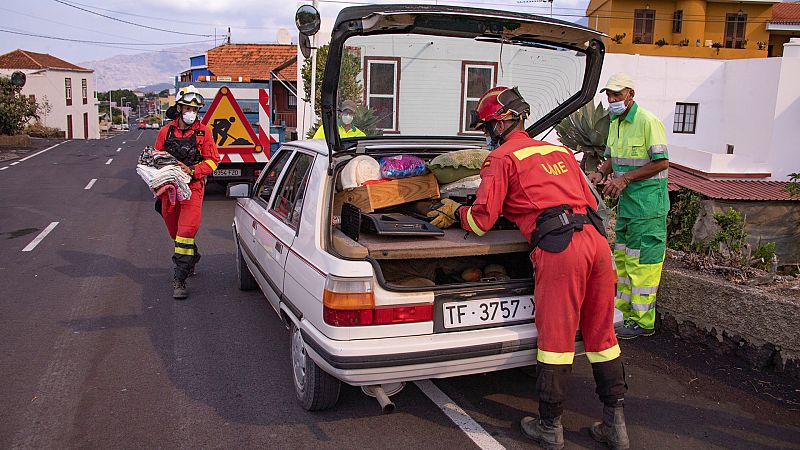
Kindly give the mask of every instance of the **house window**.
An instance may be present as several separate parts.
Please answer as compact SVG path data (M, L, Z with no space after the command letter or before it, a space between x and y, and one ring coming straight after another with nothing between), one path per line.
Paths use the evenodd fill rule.
M725 35L725 40L724 47L741 49L745 48L745 35L747 15L741 12L737 13L730 13L726 14Z
M65 91L66 105L71 107L72 103L72 89L71 78L65 78Z
M633 43L644 44L652 44L653 42L654 27L655 21L655 10L651 9L635 9L634 22Z
M682 10L678 10L674 12L673 19L673 33L679 34L682 33L682 26L683 12Z
M475 132L474 128L470 128L472 113L477 107L478 101L482 95L496 84L496 63L463 61L462 64L462 92L461 96L462 100L461 106L462 110L461 118L460 133L466 133Z
M297 97L289 92L287 99L287 109L292 110L296 110L297 108Z
M82 79L82 102L84 105L88 103L88 90L87 79Z
M689 134L695 134L698 104L694 103L676 103L673 130L674 133Z
M365 64L367 70L365 83L367 87L366 94L366 104L374 113L376 127L386 132L398 132L397 120L398 116L397 104L399 87L399 58L365 58Z

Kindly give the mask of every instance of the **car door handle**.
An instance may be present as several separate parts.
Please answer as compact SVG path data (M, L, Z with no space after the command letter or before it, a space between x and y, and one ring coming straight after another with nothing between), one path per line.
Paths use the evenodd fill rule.
M257 228L257 221L255 220L253 220L252 225L253 228Z
M275 250L279 253L282 253L283 245L282 246L281 242L276 242L275 246Z

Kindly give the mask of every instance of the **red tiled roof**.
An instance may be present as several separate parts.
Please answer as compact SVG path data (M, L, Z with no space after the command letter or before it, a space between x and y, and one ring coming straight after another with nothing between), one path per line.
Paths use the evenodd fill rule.
M254 80L266 80L270 78L270 72L276 68L297 55L296 45L268 44L225 44L212 49L207 52L207 63L208 69L214 76L247 77ZM282 70L280 74L283 78L294 81L296 80L297 68L296 62Z
M776 23L800 23L800 3L777 3L773 5L771 22Z
M673 191L684 187L713 199L728 200L767 201L800 201L800 198L792 198L786 190L787 182L753 180L730 180L712 179L693 173L678 165L670 164L668 183L669 190Z
M48 69L59 69L88 72L93 72L93 70L84 68L65 61L48 54L39 53L18 49L0 56L0 68L7 69L31 69L35 70Z

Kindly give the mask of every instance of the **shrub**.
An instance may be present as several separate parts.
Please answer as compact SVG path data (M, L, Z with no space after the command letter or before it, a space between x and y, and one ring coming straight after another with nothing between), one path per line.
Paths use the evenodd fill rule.
M56 128L46 126L38 122L26 126L23 132L28 135L32 137L47 138L64 138L64 132Z
M12 85L10 77L0 77L0 134L9 135L19 134L27 123L33 118L37 118L37 106L34 100L26 96L20 94L21 88Z
M703 197L699 194L686 188L682 188L675 193L671 202L671 210L667 220L667 242L669 247L673 249L685 251L692 251L696 248L693 238L693 228L699 214L700 208L700 202Z
M752 253L751 261L753 266L766 271L770 271L773 258L777 255L775 253L776 245L774 242L769 242L764 244L759 243L755 250Z

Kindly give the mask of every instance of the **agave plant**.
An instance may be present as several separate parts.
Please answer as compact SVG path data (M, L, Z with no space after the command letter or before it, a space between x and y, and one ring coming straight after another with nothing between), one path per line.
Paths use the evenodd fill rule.
M609 130L610 120L609 112L603 106L601 102L596 105L588 103L561 121L555 128L561 142L565 146L578 153L582 153L581 169L588 173L594 171L600 163L604 161L604 154Z

